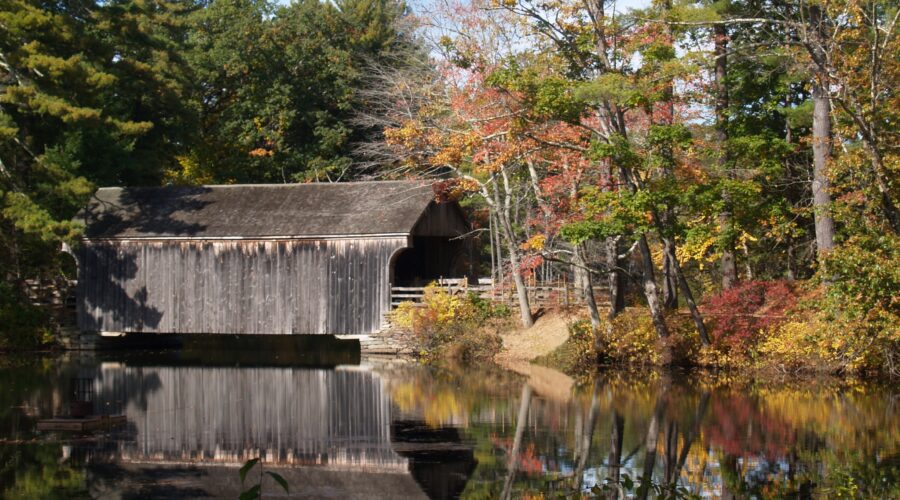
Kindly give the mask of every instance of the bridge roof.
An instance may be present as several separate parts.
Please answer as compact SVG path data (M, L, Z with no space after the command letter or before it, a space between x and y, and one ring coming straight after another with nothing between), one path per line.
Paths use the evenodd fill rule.
M374 181L365 182L252 185L224 185L189 187L100 188L77 218L86 224L85 236L89 239L233 239L342 237L347 236L397 236L409 234L435 197L430 183L421 181Z

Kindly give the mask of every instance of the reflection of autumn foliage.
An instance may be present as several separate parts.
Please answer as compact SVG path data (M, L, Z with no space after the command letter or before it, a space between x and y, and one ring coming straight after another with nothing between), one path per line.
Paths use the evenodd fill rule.
M896 454L900 448L900 417L895 412L884 412L884 395L877 392L870 394L861 387L815 385L801 389L787 387L752 389L746 387L717 390L711 399L709 412L701 430L707 445L733 456L762 456L768 460L781 459L798 449L823 446L833 450L848 450L853 449L888 455Z
M710 406L709 419L703 427L704 434L709 444L730 455L743 456L763 455L770 460L784 455L796 440L796 430L778 415L765 411L757 400L735 393L725 395L721 394L711 399Z
M863 386L849 386L845 385L834 387L816 385L803 388L762 389L757 391L758 403L765 412L779 416L788 426L827 439L829 446L834 449L855 449L873 452L877 451L885 455L893 455L900 452L900 415L895 411L885 411L883 394L873 393Z
M474 370L459 374L455 372L435 369L407 373L403 380L391 384L391 398L401 412L421 416L428 426L435 427L446 425L456 425L467 426L470 420L486 407L492 410L506 409L510 395L518 392L521 382L519 378L505 373Z
M543 456L538 453L536 445L532 442L527 444L519 453L515 458L516 466L516 470L521 473L537 475L543 474L546 470L554 470L546 464L547 457ZM496 435L491 435L491 444L496 448L504 451L507 456L511 452L513 444L513 439L509 437L499 437Z

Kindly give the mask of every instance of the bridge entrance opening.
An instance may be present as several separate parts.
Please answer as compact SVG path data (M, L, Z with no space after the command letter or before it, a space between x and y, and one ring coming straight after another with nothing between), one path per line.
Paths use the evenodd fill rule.
M443 237L415 236L413 240L413 246L402 250L395 254L391 264L391 282L393 286L422 286L442 278L461 278L469 276L473 267L471 245L464 239L452 239Z

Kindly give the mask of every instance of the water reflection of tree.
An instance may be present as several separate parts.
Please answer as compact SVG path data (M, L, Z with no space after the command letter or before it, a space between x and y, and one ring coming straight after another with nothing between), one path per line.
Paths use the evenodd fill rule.
M814 390L798 394L794 388L765 389L743 386L692 386L663 376L647 377L630 386L625 379L614 376L599 379L571 405L564 446L556 446L538 431L527 430L522 438L493 438L492 443L507 458L494 465L494 476L501 485L493 492L496 497L507 491L512 497L559 487L553 479L569 467L568 495L581 491L594 480L619 482L625 472L639 484L656 486L637 490L637 498L651 497L661 488L687 487L695 493L744 496L799 495L833 493L852 484L861 491L863 478L880 478L880 482L871 484L896 486L898 462L881 454L895 457L898 441L896 417L883 406L890 400L890 394L839 391L842 399L831 401L827 391L817 397ZM536 445L535 458L540 459L545 470L537 475L522 469L525 457ZM847 451L855 448L854 435L868 451L848 460ZM539 395L531 397L528 419L533 420L538 416L533 410L543 404ZM487 469L480 466L475 478L486 478ZM509 456L522 455L518 460L509 460ZM792 398L800 407L787 404Z

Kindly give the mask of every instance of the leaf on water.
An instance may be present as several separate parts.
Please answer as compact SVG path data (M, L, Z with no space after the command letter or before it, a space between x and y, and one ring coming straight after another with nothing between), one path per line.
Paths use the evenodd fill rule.
M270 475L284 490L287 493L289 493L289 489L287 481L280 475L276 473L267 471L266 474Z
M239 473L242 484L243 483L248 472L259 462L259 458L255 458L250 460L249 460L240 468Z

